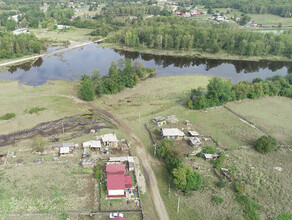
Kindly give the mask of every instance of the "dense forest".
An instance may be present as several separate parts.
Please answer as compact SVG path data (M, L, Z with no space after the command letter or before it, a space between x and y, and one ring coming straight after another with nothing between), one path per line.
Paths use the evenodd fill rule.
M231 80L224 80L221 78L216 77L211 79L207 87L207 91L205 91L201 88L195 89L192 90L190 97L188 101L188 107L191 109L203 109L209 107L217 106L225 104L230 101L240 100L247 99L253 99L262 97L267 96L281 96L292 97L292 74L289 74L284 77L277 75L266 80L255 78L252 82L242 81L234 85L232 84Z
M41 50L46 50L46 49L42 41L38 40L33 34L12 35L12 33L2 32L0 32L0 59L3 58L12 58L19 57L24 55L28 55L41 52Z
M132 64L131 59L120 59L117 64L113 61L109 69L108 75L102 77L98 71L94 71L90 78L87 74L83 75L81 79L81 83L80 96L83 100L90 101L94 99L94 94L100 96L103 94L112 94L120 92L126 88L133 88L139 81L139 80L154 74L156 69L150 68L145 68L141 62L136 61Z
M163 49L186 50L195 49L202 52L217 53L222 50L235 55L254 56L277 55L286 56L292 58L292 31L286 31L285 33L278 35L271 33L257 33L241 29L234 25L226 23L202 23L192 19L187 19L179 17L156 17L147 20L134 22L131 28L127 28L110 38L109 42L117 43L131 47L146 48Z

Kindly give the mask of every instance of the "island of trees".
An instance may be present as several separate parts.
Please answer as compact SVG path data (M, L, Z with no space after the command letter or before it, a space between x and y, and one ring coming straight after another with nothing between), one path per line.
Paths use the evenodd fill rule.
M117 64L113 61L109 69L108 75L101 77L100 73L96 69L91 76L84 74L81 79L80 96L83 100L90 101L94 99L95 95L99 97L103 94L112 94L120 92L126 88L133 88L140 80L155 74L156 70L152 68L145 68L141 62L135 61L134 63L129 59L120 59Z

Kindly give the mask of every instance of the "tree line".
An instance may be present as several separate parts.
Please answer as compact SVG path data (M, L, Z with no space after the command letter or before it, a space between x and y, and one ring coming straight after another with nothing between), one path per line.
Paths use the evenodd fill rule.
M12 58L19 57L24 55L28 55L41 52L42 50L46 50L46 46L45 48L44 43L42 40L38 40L33 34L27 34L13 35L12 33L6 32L0 32L0 59L5 58Z
M276 35L272 33L257 33L250 31L241 29L234 25L226 23L200 22L193 19L187 19L179 17L157 17L138 22L130 28L126 28L109 39L107 41L131 47L144 48L179 50L188 50L195 49L201 52L217 53L221 51L224 51L231 54L243 56L258 56L275 55L286 56L292 58L292 31L287 31L282 34Z
M193 89L191 93L190 97L188 101L188 107L191 109L202 109L210 107L217 106L225 104L230 101L240 100L247 99L253 99L262 97L267 96L281 96L292 97L292 74L289 74L284 77L277 75L268 79L264 80L256 78L251 82L246 81L242 81L234 85L232 84L231 80L225 80L221 78L217 77L212 78L209 83L207 87L207 91L203 90L203 88Z
M174 145L174 144L173 140L165 139L159 143L157 147L157 156L163 159L167 168L169 172L171 181L173 185L176 190L181 190L187 193L191 190L198 190L201 188L202 182L202 178L200 174L189 167L183 164L182 155L181 151L178 150Z
M107 75L102 77L98 71L94 71L91 77L85 74L81 77L80 98L87 101L91 101L94 99L95 95L99 97L103 94L112 94L117 93L122 91L126 88L133 88L139 81L139 80L149 76L155 73L155 69L151 68L145 68L141 62L135 61L132 65L132 61L129 59L120 59L117 63L113 61L110 67Z

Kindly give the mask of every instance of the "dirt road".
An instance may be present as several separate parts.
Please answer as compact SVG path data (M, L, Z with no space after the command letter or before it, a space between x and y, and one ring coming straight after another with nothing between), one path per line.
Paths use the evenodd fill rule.
M158 217L162 220L169 220L168 214L167 212L159 191L157 180L151 166L149 161L151 161L150 155L146 152L146 148L136 135L132 131L129 126L127 126L124 122L114 115L90 103L84 101L74 96L66 95L43 94L34 93L26 90L21 83L18 87L23 91L30 94L40 96L53 96L64 97L69 98L73 100L77 103L82 104L87 106L91 109L95 110L104 115L110 118L116 122L126 133L128 133L134 142L134 146L136 147L137 156L139 157L142 162L143 167L147 185L150 191L152 200Z

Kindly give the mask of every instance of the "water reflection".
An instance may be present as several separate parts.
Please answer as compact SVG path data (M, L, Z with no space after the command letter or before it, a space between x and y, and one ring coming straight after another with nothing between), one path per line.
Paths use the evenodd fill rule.
M196 74L201 74L231 78L234 83L244 80L250 81L257 77L265 79L276 74L285 75L292 72L292 62L264 61L255 62L253 61L243 61L221 60L183 57L163 56L130 52L119 50L115 50L108 48L103 48L95 44L91 44L82 48L78 48L57 53L38 59L34 61L12 66L6 71L0 74L0 80L17 80L35 86L43 84L48 80L77 80L81 75L86 74L90 75L95 68L100 71L101 75L106 75L110 66L112 61L117 61L121 58L128 58L140 61L147 67L156 67L158 71L157 76L160 77L173 75Z
M179 57L159 55L146 54L142 54L138 52L132 52L120 50L113 50L122 56L129 58L133 60L140 58L146 61L154 60L156 65L163 66L163 69L172 65L175 67L183 68L193 66L197 66L204 65L206 66L205 70L207 71L213 68L215 68L223 64L232 64L235 68L237 74L242 72L246 73L259 72L260 69L264 69L268 68L270 70L274 72L285 67L288 69L288 73L292 73L292 62L269 61L265 60L257 61L248 61L226 60L211 59L197 58L183 57L177 56Z

